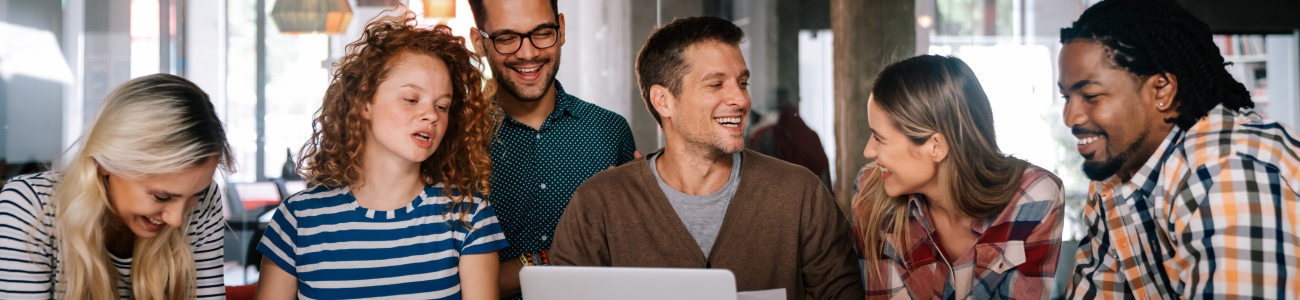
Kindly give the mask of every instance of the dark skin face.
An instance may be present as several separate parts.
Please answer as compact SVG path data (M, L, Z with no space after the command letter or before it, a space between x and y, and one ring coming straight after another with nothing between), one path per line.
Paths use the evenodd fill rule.
M1064 45L1060 54L1061 71L1058 84L1066 101L1063 114L1065 123L1079 140L1078 151L1085 158L1084 171L1091 180L1103 180L1117 174L1124 181L1128 181L1156 150L1175 125L1164 120L1178 116L1174 100L1178 85L1176 77L1168 73L1142 77L1130 73L1117 67L1107 48L1101 44L1087 41L1076 41Z

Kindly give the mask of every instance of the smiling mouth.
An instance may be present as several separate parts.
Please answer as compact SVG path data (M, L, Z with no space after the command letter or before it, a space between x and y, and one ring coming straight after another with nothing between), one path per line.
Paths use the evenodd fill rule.
M1093 137L1080 138L1078 142L1078 145L1082 146L1090 144L1100 139L1100 136L1091 136Z
M156 219L149 217L145 217L148 222L154 225L161 225L165 224L165 222L161 220Z
M892 174L892 173L888 168L884 167L880 167L880 169L882 173L882 179L888 179Z
M725 127L737 128L740 126L741 118L735 117L737 118L715 118L715 121Z

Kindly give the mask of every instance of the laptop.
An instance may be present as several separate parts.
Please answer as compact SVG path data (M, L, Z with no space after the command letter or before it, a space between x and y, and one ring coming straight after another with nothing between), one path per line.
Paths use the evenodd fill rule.
M593 267L526 266L520 273L523 298L530 300L598 300L615 299L638 300L663 299L700 300L733 300L737 298L734 274L729 269L650 268Z

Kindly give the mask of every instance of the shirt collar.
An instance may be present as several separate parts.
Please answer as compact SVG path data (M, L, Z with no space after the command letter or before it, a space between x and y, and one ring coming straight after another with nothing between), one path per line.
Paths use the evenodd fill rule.
M556 79L554 83L556 88L556 104L555 109L550 117L552 119L556 119L561 116L556 114L562 114L574 117L581 118L583 114L583 110L580 109L579 103L580 99L567 93L558 79Z

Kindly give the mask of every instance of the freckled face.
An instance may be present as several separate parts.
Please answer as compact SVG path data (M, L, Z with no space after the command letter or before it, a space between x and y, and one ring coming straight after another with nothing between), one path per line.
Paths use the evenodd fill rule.
M363 117L371 122L370 130L367 134L364 155L376 155L382 158L402 159L408 162L420 163L429 158L436 150L447 128L449 106L452 101L451 81L448 69L442 60L428 55L406 52L394 58L391 72L378 86L374 98L363 111Z
M198 202L211 184L218 160L209 158L205 163L181 172L148 176L141 178L129 178L105 171L99 172L107 178L107 188L109 201L115 211L117 216L132 232L137 238L154 238L167 226L182 227L185 213L190 211Z

